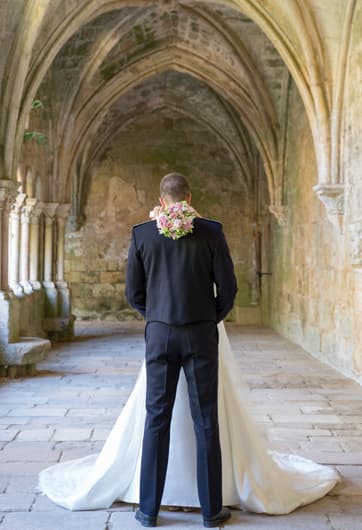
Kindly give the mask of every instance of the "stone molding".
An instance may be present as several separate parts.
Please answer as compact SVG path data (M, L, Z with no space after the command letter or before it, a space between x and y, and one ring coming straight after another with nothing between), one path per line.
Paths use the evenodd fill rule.
M275 218L280 226L285 226L287 225L288 215L288 207L284 205L273 204L269 205L269 210Z
M319 184L313 187L313 189L319 199L324 205L326 209L329 221L342 233L343 232L344 218L345 190L344 184Z

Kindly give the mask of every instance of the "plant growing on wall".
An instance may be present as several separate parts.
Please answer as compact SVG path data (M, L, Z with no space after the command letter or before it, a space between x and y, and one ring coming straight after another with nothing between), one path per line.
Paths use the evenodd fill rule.
M45 134L41 132L37 131L25 130L24 132L23 139L24 143L33 140L39 145L45 144L47 140ZM33 100L31 105L30 110L35 110L44 109L44 105L41 101L36 99L37 100Z

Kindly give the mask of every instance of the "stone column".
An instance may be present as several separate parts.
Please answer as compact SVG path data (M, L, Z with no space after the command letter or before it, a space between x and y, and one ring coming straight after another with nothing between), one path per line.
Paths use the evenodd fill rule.
M10 216L9 235L10 242L9 243L10 248L9 253L9 260L8 264L9 270L9 286L16 296L23 295L23 289L19 282L19 269L20 247L20 212L26 197L24 193L19 193L16 198L11 210Z
M57 244L57 283L64 283L64 254L65 232L65 227L70 208L70 204L61 204L57 210L57 226L58 230L57 235L58 239Z
M34 375L37 361L41 360L50 348L50 342L42 338L31 336L22 337L20 333L20 324L23 320L21 309L23 302L31 302L30 298L22 296L23 292L19 283L19 272L23 273L25 269L25 263L19 270L20 246L20 225L21 213L26 195L21 193L17 194L15 182L4 179L0 181L0 374L9 377L29 375ZM26 240L26 227L24 236ZM13 288L8 292L9 287Z
M32 212L30 220L30 255L29 274L30 282L32 286L33 290L41 290L41 285L39 275L39 246L40 224L40 216L43 210L44 206L42 202L37 202Z
M71 311L71 293L68 285L64 278L64 254L65 232L66 221L70 210L70 204L60 204L57 210L57 276L56 285L58 289L58 320L57 327L54 331L53 337L57 340L71 340L74 336L74 321L75 319Z
M9 286L8 272L9 250L9 221L10 209L15 198L16 191L15 190L15 184L13 181L6 179L1 179L0 182L0 298L4 298L5 294L8 290Z
M45 220L45 232L44 255L44 277L43 279L45 283L52 283L53 277L53 225L54 219L46 213Z
M54 282L53 273L54 242L54 225L55 213L58 206L58 203L47 202L49 203L44 203L45 225L44 250L44 267L43 286L45 290L46 297L45 314L46 319L56 317L57 313L57 290ZM45 328L48 329L47 323Z
M20 246L20 283L25 293L30 295L33 291L32 286L29 280L30 250L30 221L31 215L36 203L36 199L32 198L27 198L21 210L21 223Z

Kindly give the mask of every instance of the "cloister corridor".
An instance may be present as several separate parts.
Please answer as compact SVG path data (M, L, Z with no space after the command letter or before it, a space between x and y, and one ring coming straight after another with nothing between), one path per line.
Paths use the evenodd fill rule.
M362 52L362 0L0 0L0 530L84 530L124 530L136 528L133 504L118 503L105 510L72 513L54 505L36 489L37 473L49 464L99 451L133 386L144 355L142 318L129 306L125 294L127 262L132 226L149 220L149 212L158 204L160 178L173 171L186 175L192 192L191 204L201 216L222 222L239 287L233 308L225 320L239 364L241 382L250 400L250 412L279 450L302 455L337 468L343 480L326 497L284 517L235 512L227 527L274 530L362 530L362 172ZM165 528L200 528L200 514L162 511L160 525Z

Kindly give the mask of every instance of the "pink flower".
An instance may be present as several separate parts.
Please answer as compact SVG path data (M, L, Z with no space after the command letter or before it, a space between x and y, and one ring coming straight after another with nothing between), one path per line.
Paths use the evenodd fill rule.
M173 204L169 207L164 209L156 206L150 214L150 218L156 219L158 229L160 234L173 239L173 241L193 232L193 221L197 214L195 210L185 201L181 201Z

